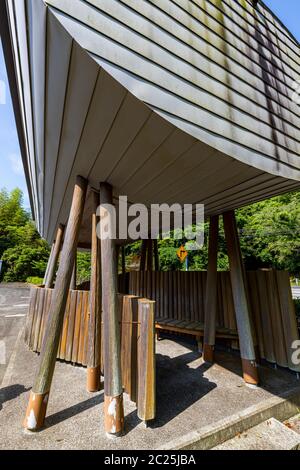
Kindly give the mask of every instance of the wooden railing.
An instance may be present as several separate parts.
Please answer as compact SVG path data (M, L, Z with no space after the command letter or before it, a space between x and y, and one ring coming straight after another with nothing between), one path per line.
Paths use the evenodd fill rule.
M59 359L82 365L87 365L88 332L89 314L89 292L85 291L70 291L65 312L63 326L57 357ZM51 301L53 290L51 289L36 287L32 287L31 290L29 310L26 323L25 332L25 341L31 351L40 352L45 331L46 324Z
M155 416L156 401L155 384L155 339L154 316L154 302L133 296L122 296L120 301L122 305L121 338L121 367L124 391L129 395L131 400L137 403L137 410L139 418L145 421L153 420Z
M254 341L259 351L261 358L278 365L299 372L300 366L294 363L292 357L295 350L292 346L294 341L299 339L294 305L292 298L289 275L286 271L261 270L247 272L248 295L253 326ZM119 282L120 288L128 285L128 293L143 297L144 296L155 300L155 317L157 321L167 318L184 321L197 322L204 327L204 310L206 290L206 272L156 272L146 271L142 272L135 271L120 276ZM236 320L229 272L218 272L217 317L216 326L223 331L236 331Z

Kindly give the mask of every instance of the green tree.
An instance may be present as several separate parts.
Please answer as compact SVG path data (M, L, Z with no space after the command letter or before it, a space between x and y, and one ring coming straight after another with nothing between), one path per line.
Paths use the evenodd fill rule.
M290 193L257 203L237 211L238 226L240 230L241 245L245 260L247 269L256 269L262 267L267 267L287 270L292 274L299 275L300 271L300 192Z
M43 277L46 267L49 254L49 247L46 241L41 238L36 229L30 217L30 213L23 208L23 195L21 189L15 189L9 193L5 188L0 191L0 257L4 262L4 268L2 274L4 281L25 281L29 276Z

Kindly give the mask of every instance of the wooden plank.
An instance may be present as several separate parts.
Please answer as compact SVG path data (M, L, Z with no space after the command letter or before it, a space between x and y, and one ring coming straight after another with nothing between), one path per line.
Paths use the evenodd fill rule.
M45 332L46 321L47 321L49 310L51 304L52 294L52 290L50 289L45 289L45 296L43 312L40 328L40 332L38 342L38 351L41 351L42 344Z
M249 288L249 295L252 308L253 316L254 321L257 333L259 352L261 358L265 358L264 343L263 329L261 317L261 311L258 292L257 279L257 274L254 270L250 272L247 272L247 277Z
M34 306L33 305L32 322L31 329L28 346L30 350L33 350L34 348L35 332L35 327L37 319L38 313L38 308L40 296L40 288L36 288L37 290Z
M122 328L121 347L121 357L122 379L125 392L128 394L131 401L136 402L137 400L137 380L138 374L137 365L137 361L138 321L138 297L128 296L124 296L123 303Z
M138 348L138 385L137 408L138 417L144 421L152 420L155 418L156 408L156 394L155 371L155 347L154 314L154 302L146 300L139 300L138 303L139 333Z
M87 310L86 307L87 302L88 304L89 298L89 293L87 292L83 292L82 295L82 300L80 316L81 316L80 327L79 339L78 354L78 364L83 364L83 355L85 339L85 329L86 321L85 314Z
M65 360L66 356L67 348L67 342L68 334L69 320L71 308L71 294L70 291L67 300L66 309L64 315L63 325L62 330L61 337L60 352L59 357L61 360Z
M282 338L284 332L284 328L281 316L281 311L280 300L278 296L278 291L275 271L271 270L265 273L266 279L267 295L271 313L270 317L272 326L272 330L274 339L274 346L276 362L279 366L284 367L288 367L288 362L286 345ZM289 289L289 283L286 288Z
M215 343L216 324L217 314L217 301L218 285L217 268L218 246L219 220L218 216L210 217L209 245L208 248L208 273L206 283L205 306L204 308L205 314L204 351L204 359L210 362L213 361L213 350Z
M244 380L248 383L255 385L258 383L258 375L255 361L256 357L252 333L252 328L249 313L249 306L246 292L245 275L241 252L239 242L235 216L234 212L228 212L223 215L225 235L230 267L230 272L233 295L239 339L243 370Z
M77 291L70 291L70 302L69 317L67 335L66 347L65 360L68 362L70 362L72 358L72 350L74 338L74 333L76 318L77 296Z
M265 271L259 271L256 273L257 283L257 293L259 297L260 309L261 322L264 341L264 356L267 361L274 363L276 363L276 360L274 348L274 340L271 319L272 312L270 312L269 307L268 299L266 295L267 289Z
M25 344L29 345L31 341L31 333L32 329L35 310L36 302L37 301L38 289L37 287L31 287L30 292L30 296L29 307L28 312L26 317L25 328L24 338Z
M98 193L93 192L92 196L93 200L92 207L92 213L91 262L90 298L90 311L88 335L88 351L87 362L88 366L87 377L87 389L91 392L97 392L100 388L101 340L101 325L102 303L102 291L101 268L101 244L97 234L97 226L100 218L97 215L97 210L100 202Z
M74 330L73 342L72 351L72 359L71 359L73 364L79 364L78 360L79 344L80 336L81 318L82 312L83 292L78 290L77 295L77 299L76 312Z
M90 295L88 292L86 296L84 307L84 314L83 335L83 339L82 360L82 365L87 366L88 343L88 334L89 326L90 306L90 298L89 300Z
M292 347L294 342L295 341L299 340L299 334L296 320L295 307L293 302L290 284L289 273L282 271L277 271L276 275L278 290L281 308L281 313L283 328L284 337L288 363L290 369L297 372L300 372L300 365L295 364L292 359L292 356L296 349Z

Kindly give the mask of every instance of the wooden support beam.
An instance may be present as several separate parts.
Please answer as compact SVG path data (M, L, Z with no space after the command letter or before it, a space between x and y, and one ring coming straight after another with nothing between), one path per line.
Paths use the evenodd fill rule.
M91 271L90 294L90 308L89 329L88 336L89 340L88 351L87 376L87 390L90 392L98 392L101 388L101 324L102 302L101 260L101 244L97 234L97 226L98 222L97 209L100 203L99 194L93 191L92 233L91 242Z
M258 376L256 362L256 358L250 317L249 312L249 308L246 289L246 280L240 247L238 234L234 211L229 211L223 215L225 235L229 260L232 289L239 339L241 356L242 360L243 374L245 382L252 385L258 385Z
M51 261L50 263L46 281L45 283L45 287L48 288L52 288L53 286L57 266L60 253L62 245L65 228L64 225L60 224L57 230L57 234L53 250L53 254L51 257Z
M70 286L70 290L76 290L77 286L77 249L76 251L74 263L72 274L72 276Z
M210 218L209 238L208 255L208 268L206 286L205 311L204 341L203 350L203 357L204 361L211 363L214 361L214 352L216 329L217 298L217 266L218 244L219 216L214 216Z
M83 177L77 176L75 185L70 213L65 236L57 277L49 311L46 329L41 351L39 366L34 385L31 393L24 423L25 428L29 430L35 431L43 426L56 360L62 328L72 273L84 208L87 186L87 182Z
M104 386L105 404L104 408L105 414L105 430L108 435L118 436L122 433L124 426L123 391L121 373L120 346L120 329L118 316L117 283L116 252L116 241L108 238L101 237L101 255L102 277L103 332L104 344ZM112 215L104 205L113 204L113 198L112 187L106 183L100 183L101 220L105 220L105 224L109 227L113 225Z
M50 266L52 262L53 253L55 244L55 242L53 242L51 248L50 254L49 256L47 265L46 270L44 276L43 285L45 285L47 281L49 270Z

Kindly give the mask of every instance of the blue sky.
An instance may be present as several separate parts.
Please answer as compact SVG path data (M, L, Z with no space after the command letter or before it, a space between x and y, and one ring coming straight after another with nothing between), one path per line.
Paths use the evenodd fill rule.
M17 135L10 96L2 49L1 40L0 43L0 163L0 188L5 187L9 190L18 187L22 189L24 193L24 203L25 207L29 208L29 201L19 148ZM300 0L265 0L265 2L300 41ZM3 91L5 89L6 104L3 104Z
M0 43L0 163L0 188L6 187L9 191L17 187L21 188L24 193L24 204L26 208L29 208L29 200L26 185L23 167L20 154L18 139L10 95L3 54L1 40Z
M278 17L288 28L295 37L300 41L300 0L264 0L264 2Z

